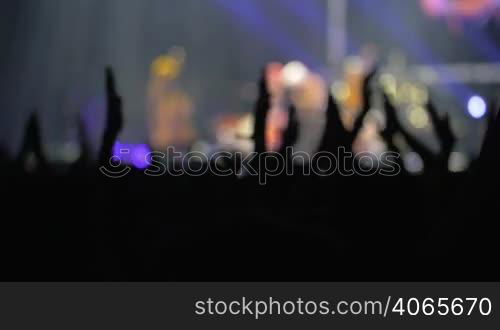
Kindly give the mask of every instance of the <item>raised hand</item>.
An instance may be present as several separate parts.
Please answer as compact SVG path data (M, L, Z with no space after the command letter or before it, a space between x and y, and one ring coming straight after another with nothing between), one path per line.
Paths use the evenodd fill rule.
M498 101L492 101L490 104L490 109L487 121L487 128L484 141L481 150L480 156L476 163L479 167L483 175L488 173L492 175L496 174L496 167L500 158L500 118L498 115L498 107L499 109Z
M420 155L428 172L435 171L440 173L448 171L448 166L449 158L454 146L456 139L452 131L448 114L440 118L434 105L429 101L427 108L432 122L441 146L441 151L437 154L433 153L429 148L419 141L402 126L396 114L395 108L387 95L384 94L384 104L388 126L382 135L386 141L389 141L396 132L401 133L405 139L407 143L414 151Z
M379 134L386 143L388 151L396 153L401 156L401 151L394 141L394 137L397 132L401 129L397 116L391 104L390 110L388 105L385 106L386 112L386 120L384 129ZM407 175L408 173L405 168L404 163L401 157L397 157L399 158L395 161L399 164L402 174ZM384 103L388 102L388 100L384 98Z
M442 118L440 118L436 109L433 103L429 100L427 107L434 129L439 140L441 145L440 158L442 158L442 161L446 162L447 167L449 157L452 151L455 144L456 140L455 136L452 131L450 121L448 114L447 114Z
M399 148L395 145L394 141L394 137L398 131L402 129L401 125L398 119L394 108L387 97L384 93L384 106L386 117L385 115L386 120L384 129L380 133L380 135L386 143L389 150L395 151L399 151Z
M489 141L491 136L495 131L499 129L498 124L497 118L498 116L498 110L500 106L499 101L495 99L494 99L489 102L489 106L488 108L489 110L487 118L486 130L485 135L485 140L484 138L485 143Z
M329 94L326 116L326 124L325 133L322 144L321 150L333 152L339 147L343 147L349 150L352 150L352 145L357 137L363 126L363 123L367 114L372 107L371 102L373 91L372 86L373 79L376 75L378 71L374 68L366 77L363 83L363 106L359 115L355 121L354 128L350 131L346 129L341 118L340 109L331 94Z
M402 134L410 148L411 148L418 154L419 154L423 161L426 166L431 166L435 160L435 156L432 151L419 141L404 128L398 118L396 113L396 109L386 94L384 94L384 106L388 125L387 132L384 133L386 141L392 138L394 134L398 132ZM391 135L389 138L389 132Z
M498 99L493 99L490 103L488 109L489 107L489 110L487 120L487 129L486 131L487 133L494 129L494 125L498 116L498 110L500 105Z
M89 164L91 160L91 148L88 141L88 138L84 123L83 118L79 117L77 125L78 125L78 137L80 149L80 157L76 160L72 166L71 170L74 172L80 172L86 169Z
M28 120L26 127L25 134L21 151L18 159L22 166L31 152L35 157L36 164L39 169L47 169L48 167L47 161L44 154L41 141L41 137L39 123L38 118L35 111Z
M394 108L387 95L384 94L384 108L386 117L385 127L380 133L381 137L385 140L387 144L393 145L393 140L394 136L397 132L401 130L401 125L398 119Z
M107 130L117 135L121 130L123 125L122 102L121 97L117 94L114 74L111 68L106 68L106 92L108 108L107 113Z
M116 90L115 80L113 72L111 68L106 68L106 87L107 109L106 124L99 159L100 164L107 163L112 155L112 149L117 138L123 126L122 101Z
M264 70L261 77L259 84L259 92L257 101L255 105L254 112L255 115L253 139L255 144L255 152L260 154L266 152L266 125L267 117L270 107L270 95L268 89L266 78L266 70Z
M288 126L286 130L284 131L283 136L283 144L280 151L283 155L286 151L286 148L291 147L294 145L297 139L298 133L298 128L297 111L295 107L290 105L288 113Z
M350 133L345 128L340 115L340 110L332 95L329 93L326 115L326 121L325 132L322 143L320 149L322 151L335 152L337 148L343 146L349 149L351 148L350 137Z
M364 120L367 114L372 107L372 100L373 90L372 85L374 77L377 75L379 69L375 68L370 71L363 81L362 91L363 99L363 105L360 113L356 119L353 128L351 132L351 136L352 144L356 138L363 127Z

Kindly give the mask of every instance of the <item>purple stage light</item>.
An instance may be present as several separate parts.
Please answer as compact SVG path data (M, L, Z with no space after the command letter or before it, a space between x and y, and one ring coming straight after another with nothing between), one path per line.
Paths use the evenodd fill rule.
M148 145L144 144L138 144L122 143L118 141L114 144L113 152L113 156L119 158L122 163L133 166L139 169L146 169L149 165L148 157L151 152L151 150Z

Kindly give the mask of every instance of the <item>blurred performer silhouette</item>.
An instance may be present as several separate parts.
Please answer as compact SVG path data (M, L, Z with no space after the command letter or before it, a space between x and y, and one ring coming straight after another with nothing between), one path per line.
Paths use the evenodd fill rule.
M158 57L153 63L151 69L151 76L149 84L149 137L151 145L154 150L162 151L170 147L175 147L176 151L184 152L188 150L196 138L196 133L192 123L193 109L193 105L189 96L177 85L176 81L182 71L185 61L185 54L182 48L175 47L170 50L168 54Z

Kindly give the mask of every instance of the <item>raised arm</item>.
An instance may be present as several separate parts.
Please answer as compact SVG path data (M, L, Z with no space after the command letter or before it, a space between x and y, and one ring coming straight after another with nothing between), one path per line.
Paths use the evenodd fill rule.
M257 101L254 108L255 121L254 122L254 131L253 138L255 145L255 152L260 154L266 152L266 140L265 136L267 115L269 111L270 105L270 95L267 86L266 79L266 75L265 70L262 74L259 84L259 92Z
M372 103L373 87L371 86L374 78L377 74L377 69L375 68L366 76L363 82L362 93L363 99L363 103L360 114L359 114L354 123L353 129L351 133L352 144L356 138L363 127L364 121L368 113L372 107Z
M107 68L106 73L106 86L107 108L107 114L106 125L103 137L99 158L100 165L101 164L107 163L112 155L112 150L115 142L123 126L122 101L116 90L115 79L111 68Z
M402 134L406 141L409 146L417 153L418 153L424 162L424 164L430 165L435 161L435 157L431 150L419 141L403 127L397 116L395 108L389 98L385 93L384 95L384 106L388 120L387 121L392 125L393 135L396 131Z

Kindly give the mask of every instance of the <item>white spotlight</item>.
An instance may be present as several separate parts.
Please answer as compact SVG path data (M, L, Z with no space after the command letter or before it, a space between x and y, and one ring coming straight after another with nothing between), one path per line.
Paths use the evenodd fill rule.
M482 97L476 95L471 97L468 102L468 111L471 116L476 119L480 119L481 118L485 115L487 111L487 107L486 103Z
M294 61L287 64L283 69L283 80L285 84L289 87L295 86L299 84L306 79L309 71L306 66L302 62Z

